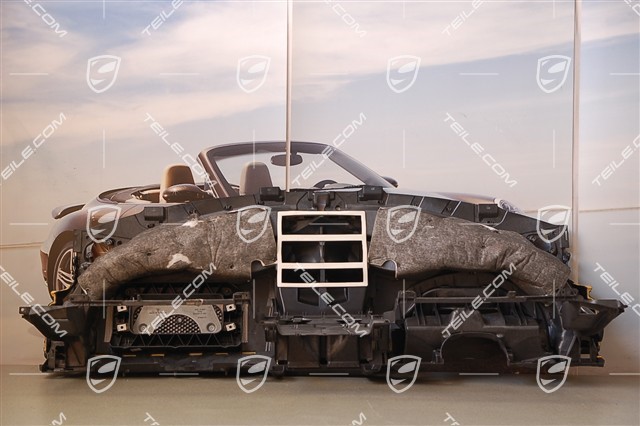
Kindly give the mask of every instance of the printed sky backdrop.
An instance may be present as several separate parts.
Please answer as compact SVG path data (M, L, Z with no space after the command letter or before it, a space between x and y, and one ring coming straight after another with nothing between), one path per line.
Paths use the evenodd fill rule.
M46 126L63 113L66 119L56 132L2 184L3 244L43 240L46 229L8 226L16 222L48 222L50 209L62 203L83 202L106 188L158 182L164 166L181 160L144 121L148 112L168 133L166 140L180 143L193 156L207 146L239 141L283 139L286 59L286 4L277 2L184 3L171 13L171 3L111 3L41 2L46 11L67 34L61 36L25 3L3 3L2 34L2 168L21 160L21 153ZM548 204L569 204L571 183L572 66L564 86L552 93L543 93L536 81L537 59L550 55L573 55L573 6L571 2L490 3L426 2L353 3L295 2L293 14L293 133L294 139L329 143L363 112L367 121L340 147L384 175L395 177L403 188L487 194L510 200L529 211ZM638 70L638 16L623 2L584 2L581 160L582 208L638 206L638 193L628 188L638 175L638 153L606 183L606 190L590 183L638 134L638 78L610 74ZM88 58L106 54L122 58L115 85L100 95L89 89L86 79ZM267 56L271 60L265 84L253 93L241 91L236 81L238 59L253 55ZM402 93L394 93L387 84L387 59L408 54L421 58L414 85ZM509 186L444 121L448 113L468 133L467 140L481 145L517 185Z
M285 139L286 35L286 3L278 1L182 2L173 11L172 2L136 2L40 1L37 11L22 1L0 2L1 94L0 170L21 163L7 178L0 178L0 263L43 304L48 298L40 277L37 244L45 239L53 224L49 211L60 204L82 203L110 188L158 183L165 165L182 161L165 142L178 143L194 157L205 147L241 141ZM508 199L534 216L540 206L571 203L571 151L573 104L573 1L440 2L295 2L293 10L293 139L330 143L343 132L350 134L339 147L380 173L397 179L403 189L476 193ZM580 103L579 185L581 220L579 245L581 274L599 297L616 297L593 272L595 261L603 265L638 301L640 297L638 261L640 186L640 148L621 163L622 153L640 135L640 17L624 0L587 1L583 1ZM0 346L2 362L38 362L41 339L16 313L19 302L7 287L2 290L2 338L15 344ZM638 317L624 314L607 334L610 368L638 371ZM114 85L102 93L93 92L87 82L87 60L104 54L122 59ZM564 85L546 94L537 83L537 60L554 54L572 58ZM387 84L388 60L405 54L421 59L414 83L398 94ZM237 82L238 61L256 55L270 58L264 85L248 94ZM466 139L483 147L517 184L509 187L452 129L447 114L467 133ZM21 164L22 153L62 112L66 120ZM619 165L601 186L591 183L612 161ZM167 131L164 141L145 120L148 114ZM349 126L363 114L367 118L351 133ZM28 361L16 348L34 355ZM22 250L13 246L36 243Z

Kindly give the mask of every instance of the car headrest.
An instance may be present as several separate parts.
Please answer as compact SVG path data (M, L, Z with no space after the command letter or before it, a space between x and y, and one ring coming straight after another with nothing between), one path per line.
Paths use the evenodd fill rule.
M174 164L166 167L163 174L160 189L160 203L166 202L163 196L166 189L174 185L181 184L195 184L195 182L190 168L184 164Z
M242 170L239 188L240 195L255 194L259 193L260 188L273 186L271 176L268 168L263 162L250 162L245 164Z

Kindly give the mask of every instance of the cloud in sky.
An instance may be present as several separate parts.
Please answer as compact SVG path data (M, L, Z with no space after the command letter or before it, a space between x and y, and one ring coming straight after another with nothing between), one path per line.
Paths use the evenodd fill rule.
M30 8L20 3L3 4L3 94L6 118L12 123L3 134L3 144L23 143L62 111L73 117L92 117L88 120L78 120L65 131L66 141L80 143L104 126L117 133L133 130L131 118L135 117L134 123L150 109L168 126L236 114L284 103L286 56L286 7L284 3L186 3L172 13L159 28L147 35L141 33L156 16L170 7L170 3L109 5L103 21L100 8L93 5L46 4L47 9L68 33L64 38L58 38ZM421 67L479 61L571 44L573 11L571 2L558 2L554 11L548 3L522 3L515 6L507 2L483 3L474 11L471 3L445 2L407 3L346 3L338 9L321 1L294 4L294 95L297 100L322 98L363 77L385 72L388 58L402 54L412 54L422 58ZM123 58L118 81L108 92L97 96L85 84L86 60L99 54L113 54ZM259 91L248 96L238 90L235 80L238 59L257 53L271 57L268 82ZM597 6L600 18L617 25L596 27L586 35L585 41L635 32L633 16L620 20L618 11L610 5ZM344 13L348 13L367 34L362 38L345 22ZM455 18L468 15L458 29L449 28L451 35L443 33ZM23 72L49 73L40 77L11 76Z
M168 126L217 117L226 116L284 103L286 56L285 9L282 3L232 5L223 3L189 3L176 10L159 29L149 35L141 34L146 25L139 15L147 16L149 23L168 3L163 3L152 11L146 5L110 12L134 17L122 27L111 27L108 22L124 20L123 16L109 17L103 25L101 16L83 14L82 32L75 32L74 19L76 12L71 8L51 8L51 12L69 32L63 39L55 36L30 9L21 4L4 5L5 13L3 24L3 97L7 117L16 127L22 124L27 132L16 129L4 134L3 144L24 143L26 138L63 111L70 117L89 117L93 119L79 119L64 132L67 140L81 143L82 139L95 134L95 120L115 133L131 130L131 119L138 123L150 109ZM86 84L87 59L102 54L118 55L122 60L116 84L107 92L97 95ZM236 68L240 58L257 54L271 57L268 79L262 89L247 96L236 83ZM11 73L34 73L48 73L48 76L18 76ZM87 27L86 20L96 21L96 28Z
M444 2L389 2L372 4L365 2L345 3L333 8L323 2L296 3L294 9L294 57L294 82L297 88L296 99L322 97L363 76L386 72L387 60L398 55L408 54L420 57L422 68L458 63L475 63L483 60L573 47L573 2L517 2L483 2L475 10L471 2ZM619 5L598 3L589 5L590 12L586 25L590 25L589 31L584 33L583 42L638 33L637 17ZM611 23L611 25L593 25L593 21ZM455 28L451 24L457 19L463 23ZM363 37L355 31L356 25L358 31L367 31Z

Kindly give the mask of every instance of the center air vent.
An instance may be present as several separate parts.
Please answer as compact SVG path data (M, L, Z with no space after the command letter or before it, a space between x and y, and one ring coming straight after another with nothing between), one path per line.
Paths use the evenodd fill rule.
M277 283L279 287L296 287L300 288L323 287L354 287L367 285L367 253L365 212L311 211L289 211L287 212L278 212L278 258Z

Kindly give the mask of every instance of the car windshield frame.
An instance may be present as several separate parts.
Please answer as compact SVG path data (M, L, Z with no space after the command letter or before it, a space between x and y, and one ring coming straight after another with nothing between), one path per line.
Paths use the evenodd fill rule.
M237 196L236 192L227 180L217 163L221 159L251 154L257 150L264 152L272 152L276 154L285 154L285 141L269 141L267 142L246 142L216 146L205 149L199 155L200 161L209 173L214 186L213 190L220 197ZM366 185L380 186L392 189L393 185L377 173L347 154L330 145L312 142L291 141L291 153L323 154L329 146L331 153L328 159ZM304 188L306 190L319 188ZM303 188L295 188L299 190Z

